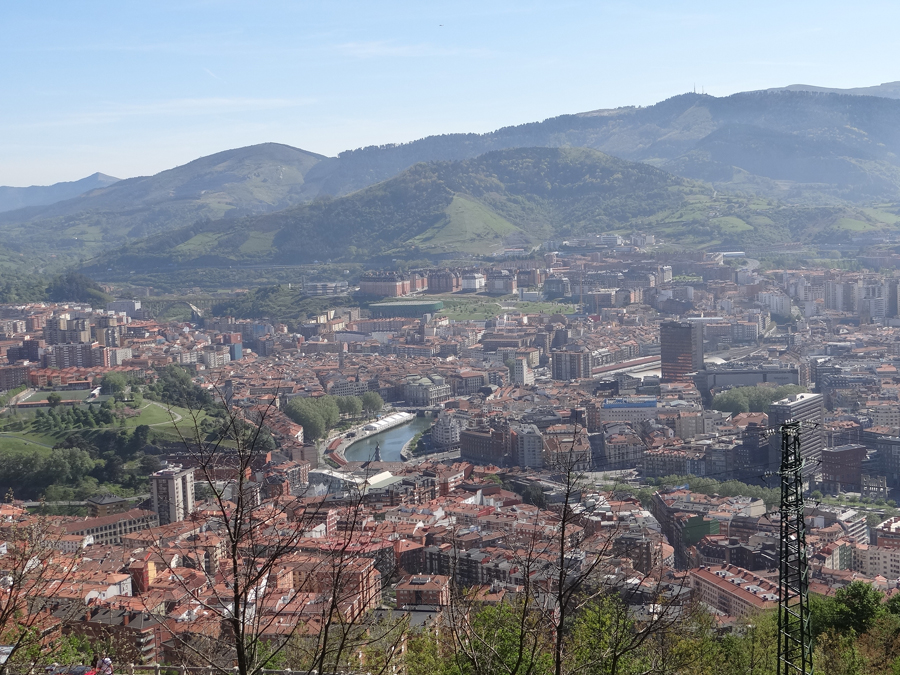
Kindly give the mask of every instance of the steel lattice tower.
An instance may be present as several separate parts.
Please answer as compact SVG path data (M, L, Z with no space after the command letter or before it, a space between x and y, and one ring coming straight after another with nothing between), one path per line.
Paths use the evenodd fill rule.
M805 534L801 445L801 422L790 422L781 426L782 446L781 464L779 474L781 482L780 527L779 611L778 618L779 636L778 653L778 675L810 675L813 671L808 598L809 572L805 541Z

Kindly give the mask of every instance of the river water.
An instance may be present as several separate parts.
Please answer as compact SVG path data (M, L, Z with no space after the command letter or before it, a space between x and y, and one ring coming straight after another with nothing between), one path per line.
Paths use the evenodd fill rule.
M418 417L405 424L366 437L348 447L344 452L345 458L349 461L364 461L373 460L376 444L380 444L382 461L403 461L400 454L405 444L420 432L429 429L434 420L431 416Z

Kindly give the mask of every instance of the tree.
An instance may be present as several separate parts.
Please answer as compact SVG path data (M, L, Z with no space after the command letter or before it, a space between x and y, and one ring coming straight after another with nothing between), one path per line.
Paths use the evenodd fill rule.
M370 415L379 412L383 409L384 403L383 398L376 392L370 391L363 394L361 401L363 410Z
M204 506L210 529L186 544L185 556L207 561L209 550L220 551L215 560L196 567L204 583L192 582L172 566L168 570L194 608L185 615L192 624L175 633L173 650L180 665L211 667L222 674L257 675L265 668L326 672L358 669L360 656L372 645L397 647L402 634L396 621L378 624L364 621L364 613L378 605L380 592L374 560L351 555L356 533L362 529L361 505L364 493L351 490L328 502L308 494L285 494L269 500L260 499L256 473L264 467L267 456L264 443L268 415L274 414L274 405L255 410L252 424L238 410L218 409L219 428L211 436L204 430L198 410L188 410L187 423L178 426L184 453L189 456L195 480L203 484L208 499ZM322 511L336 507L340 503L341 530L322 540L305 538L328 515ZM319 411L321 405L309 401L293 406L295 411ZM163 607L159 619L169 619Z
M139 461L139 470L144 475L149 475L160 470L161 464L158 458L154 455L143 455Z
M125 377L122 373L112 371L105 374L104 375L101 380L101 393L111 395L124 392L124 391L128 385L128 383Z
M811 604L811 625L813 633L818 636L830 630L845 633L852 630L857 636L865 633L886 609L882 604L883 594L865 581L853 581L848 585L837 590L832 598L816 598Z
M106 294L96 282L82 274L72 272L67 274L58 276L52 280L46 290L49 300L59 302L72 301L87 302L94 306L101 306L112 300L112 296Z
M362 411L362 402L360 398L356 396L345 396L343 397L337 397L336 402L342 415L346 415L350 417L358 417Z
M205 409L211 409L214 404L214 399L210 392L194 384L189 373L185 369L175 365L170 365L156 372L158 376L157 381L146 387L145 396L167 405L198 410Z
M55 590L72 579L80 559L80 553L70 554L61 553L61 532L46 516L32 516L9 505L11 515L4 532L5 544L0 550L0 563L4 571L3 592L0 596L0 642L5 645L8 655L0 668L0 674L7 675L11 666L33 664L39 657L49 664L58 654L61 659L73 657L65 651L63 641L48 643L42 639L40 628L53 611ZM62 620L73 619L76 612L81 612L77 607L62 613Z
M712 402L713 409L729 412L736 414L750 412L767 412L769 405L773 402L795 394L809 391L804 387L793 385L786 385L773 389L753 386L733 388L715 396Z
M285 412L291 419L302 426L304 431L304 438L312 440L317 440L323 438L327 432L328 428L322 415L315 405L307 399L297 397L290 400L286 408Z
M48 406L51 408L55 408L60 405L62 399L61 395L56 392L52 392L48 395L47 400Z
M148 425L143 424L137 426L125 445L124 451L128 457L133 456L144 449L149 444L149 440L151 429Z

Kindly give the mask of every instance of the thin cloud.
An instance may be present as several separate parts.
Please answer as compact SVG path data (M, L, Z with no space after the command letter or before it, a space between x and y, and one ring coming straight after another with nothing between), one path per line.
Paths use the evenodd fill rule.
M204 71L213 78L222 82L228 84L227 81L217 75L207 68L204 67L203 70Z

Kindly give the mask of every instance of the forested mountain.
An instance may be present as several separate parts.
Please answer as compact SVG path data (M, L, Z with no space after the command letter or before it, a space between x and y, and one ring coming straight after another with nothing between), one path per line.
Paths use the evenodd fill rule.
M623 161L593 150L535 148L498 151L467 161L422 163L383 183L335 200L322 200L271 214L228 222L199 223L131 246L103 260L103 265L143 267L168 263L222 264L233 261L310 262L314 260L372 258L399 250L419 249L430 254L452 252L489 253L500 246L529 245L551 236L614 228L637 219L677 208L691 195L705 195L709 189L646 165Z
M372 147L341 153L337 164L323 163L313 171L329 172L322 186L332 194L346 193L396 173L419 161L469 158L496 149L516 147L590 147L624 159L646 162L690 178L716 181L718 188L740 190L799 202L883 199L897 199L900 189L900 100L798 91L763 91L737 94L722 98L697 94L680 95L646 108L631 107L560 116L542 122L504 128L487 134L459 134L434 136L402 145Z
M42 206L73 198L95 189L107 187L120 180L98 172L77 181L61 182L46 186L15 187L5 186L0 186L0 213L32 206Z
M852 222L857 230L878 229L877 218L836 208L785 207L716 192L706 184L685 179L641 163L629 162L589 149L526 148L492 152L466 161L420 163L389 180L339 199L324 199L275 213L236 220L199 223L127 246L93 262L91 271L164 269L173 266L213 266L268 263L293 264L322 260L351 261L471 254L488 255L503 247L531 247L548 239L587 236L610 231L646 230L681 244L737 246L789 240L809 230L840 235L843 221Z
M776 88L770 88L765 91L800 91L820 93L829 93L864 96L874 96L887 98L900 99L900 81L895 81L873 86L849 88L845 89L823 87L801 84L797 84Z
M306 182L305 177L310 168L322 160L322 156L280 144L270 143L217 153L152 176L126 179L68 200L46 206L23 209L0 214L0 231L5 232L5 240L13 249L36 253L60 251L71 256L90 255L125 242L207 219L235 218L278 210L311 199L320 189Z

